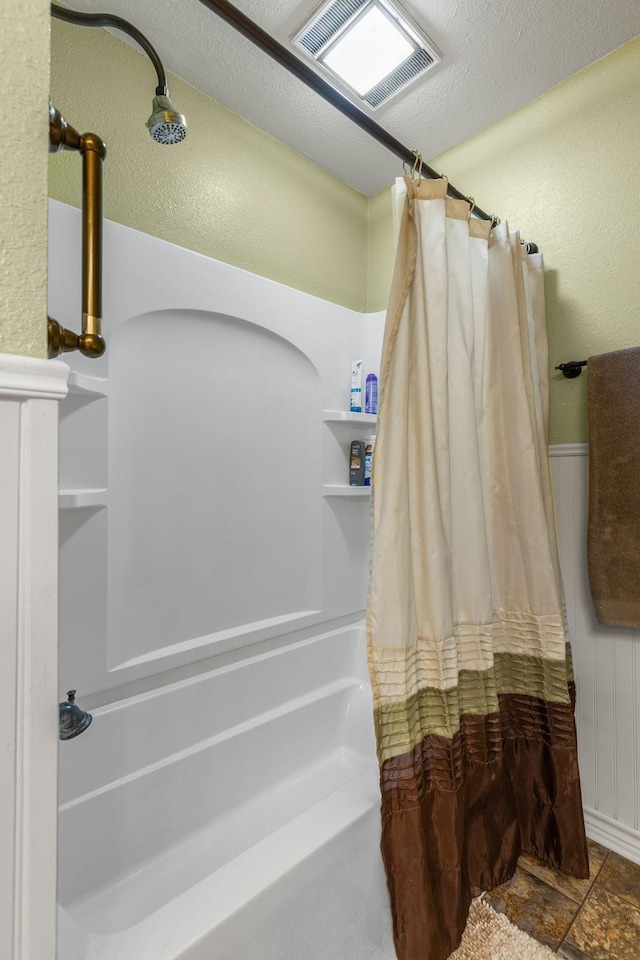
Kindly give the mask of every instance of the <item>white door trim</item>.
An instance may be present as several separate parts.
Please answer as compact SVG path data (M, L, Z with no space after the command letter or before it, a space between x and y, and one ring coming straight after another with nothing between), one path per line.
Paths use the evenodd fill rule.
M0 675L4 680L0 698L0 926L2 932L2 954L12 960L55 960L58 701L57 677L58 485L58 402L66 395L69 370L66 364L0 353Z

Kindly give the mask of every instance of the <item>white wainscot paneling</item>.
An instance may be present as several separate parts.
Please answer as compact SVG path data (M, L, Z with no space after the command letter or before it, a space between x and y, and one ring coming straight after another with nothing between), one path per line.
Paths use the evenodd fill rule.
M587 832L595 840L640 864L640 739L638 728L640 705L640 631L625 627L602 624L596 619L589 587L586 546L587 512L588 449L586 444L568 444L551 447L561 560L576 679L579 756Z
M57 708L57 526L58 406L67 391L68 366L61 363L0 353L0 673L3 683L0 711L0 956L5 960L53 960L55 949L56 801L58 725Z

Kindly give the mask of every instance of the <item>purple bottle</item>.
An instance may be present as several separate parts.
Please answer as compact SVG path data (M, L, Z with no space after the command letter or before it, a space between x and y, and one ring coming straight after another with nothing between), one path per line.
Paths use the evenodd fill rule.
M377 414L378 382L376 375L371 373L366 377L365 398L365 413L370 414Z

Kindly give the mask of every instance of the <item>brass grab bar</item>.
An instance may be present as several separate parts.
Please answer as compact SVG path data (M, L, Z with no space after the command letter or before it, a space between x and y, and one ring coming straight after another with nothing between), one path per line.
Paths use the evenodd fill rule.
M56 153L65 150L75 150L81 153L83 162L82 227L82 334L64 328L56 319L48 318L48 354L51 359L65 352L78 350L87 357L98 358L104 353L106 345L101 332L102 314L102 168L106 153L106 144L94 133L80 134L66 121L54 106L50 104L50 153Z

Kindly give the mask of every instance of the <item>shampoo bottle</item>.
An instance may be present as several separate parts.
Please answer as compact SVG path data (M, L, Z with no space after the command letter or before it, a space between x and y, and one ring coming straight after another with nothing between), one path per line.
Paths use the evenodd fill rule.
M357 360L352 362L351 379L350 406L350 412L355 413L362 413L362 360Z

